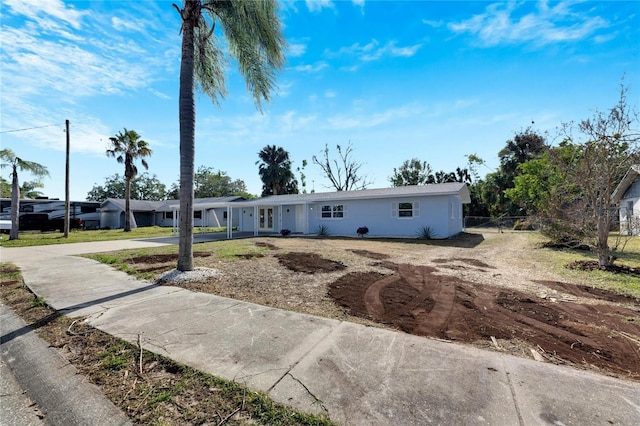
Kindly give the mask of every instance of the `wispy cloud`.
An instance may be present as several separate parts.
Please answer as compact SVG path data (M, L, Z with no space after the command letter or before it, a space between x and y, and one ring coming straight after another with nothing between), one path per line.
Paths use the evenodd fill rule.
M312 65L311 64L301 65L300 65L293 67L293 70L303 72L311 73L315 73L319 72L328 67L327 63L322 61Z
M434 28L438 28L444 25L444 22L441 20L436 21L432 20L424 19L421 21L426 25Z
M66 118L72 119L75 126L74 149L85 152L103 152L105 148L95 142L110 132L84 103L93 97L109 95L128 96L138 91L149 92L162 99L168 99L167 95L153 88L154 83L167 77L177 67L175 58L179 58L178 37L154 37L155 26L145 16L136 19L120 18L101 15L94 10L81 11L58 0L42 1L7 0L3 5L3 24L0 30L3 47L0 57L3 73L0 83L3 103L2 120L28 127L51 121L63 123ZM45 130L15 135L31 145L60 149L60 142ZM135 40L127 35L133 31L141 31L141 37Z
M334 3L330 0L305 0L307 7L310 12L319 12L324 8L334 8Z
M349 46L342 47L338 51L334 52L326 49L325 56L330 57L353 56L362 61L375 61L385 57L410 57L415 55L423 45L417 44L409 46L398 46L396 41L389 41L382 46L376 39L372 39L369 43L363 45L359 43L355 43Z
M586 12L576 11L572 6L577 3L570 1L555 3L551 6L545 1L540 1L534 11L528 13L524 12L530 3L494 3L487 6L484 12L463 21L447 24L450 30L457 33L468 33L478 37L479 44L483 46L494 46L502 44L509 44L532 43L540 46L555 43L582 40L594 35L597 31L611 26L606 20L599 16L591 16Z
M290 43L289 46L288 52L289 56L293 57L297 57L301 56L305 54L307 48L307 44L297 43Z
M397 120L418 116L424 112L424 106L413 103L411 104L389 109L375 113L360 111L360 108L356 105L353 110L346 114L329 117L327 120L328 127L333 130L364 129L375 127Z
M81 21L86 12L81 12L77 10L72 6L67 7L61 0L50 0L46 1L36 0L5 0L4 2L10 14L24 16L38 23L38 26L45 29L58 30L68 25L76 29L81 28Z

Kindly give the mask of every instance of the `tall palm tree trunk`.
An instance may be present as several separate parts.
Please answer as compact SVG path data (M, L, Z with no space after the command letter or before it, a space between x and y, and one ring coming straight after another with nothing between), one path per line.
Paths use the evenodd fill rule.
M17 165L14 164L13 167L12 176L11 217L11 227L9 239L12 240L18 239L19 231L19 208L20 192L17 169Z
M189 271L193 269L193 217L194 181L195 131L194 69L194 27L199 16L199 1L185 1L183 15L183 23L182 52L180 76L179 111L180 133L180 201L179 243L179 253L177 269L181 271Z
M130 211L131 180L130 178L125 178L125 223L124 232L131 232L131 209Z

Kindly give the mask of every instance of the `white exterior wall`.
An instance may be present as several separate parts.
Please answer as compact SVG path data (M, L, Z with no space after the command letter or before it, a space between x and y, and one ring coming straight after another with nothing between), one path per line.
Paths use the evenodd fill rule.
M360 227L365 226L369 229L369 236L407 237L412 238L418 236L421 228L427 226L432 229L436 238L447 238L462 231L462 217L461 204L457 198L452 196L431 196L429 197L415 197L384 199L352 200L319 203L308 206L307 210L309 214L309 234L317 233L320 226L325 225L330 235L346 235L357 236L356 230ZM344 209L344 218L321 218L322 205L343 205ZM397 203L410 203L414 203L414 215L410 217L399 217L397 213ZM453 201L454 217L453 219L450 210L450 201Z
M620 226L621 232L626 235L640 235L640 181L635 181L625 193L624 198L621 199L619 212ZM629 204L631 204L632 209L629 209Z
M245 206L239 209L237 216L239 221L238 226L239 232L254 232L254 219L253 215L254 211L254 206Z

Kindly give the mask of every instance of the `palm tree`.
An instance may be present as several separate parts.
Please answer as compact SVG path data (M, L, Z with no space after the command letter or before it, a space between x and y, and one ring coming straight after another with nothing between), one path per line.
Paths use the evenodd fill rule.
M147 142L140 139L141 137L137 132L124 128L124 132L120 132L114 137L110 137L111 149L106 150L107 157L115 157L118 163L124 163L125 167L125 225L124 232L131 232L130 209L131 181L137 176L138 170L134 163L136 159L141 158L141 164L148 170L148 164L144 158L151 155L152 151L148 146Z
M178 271L189 271L193 269L193 215L195 135L195 108L194 91L196 83L217 105L226 94L224 75L226 61L215 34L216 24L224 34L230 55L236 59L241 73L244 77L249 91L253 96L257 107L261 110L261 100L269 101L271 91L275 84L275 71L283 67L284 61L284 50L286 46L277 12L276 0L237 0L233 1L211 0L184 0L182 10L174 4L182 19L182 42L179 103L180 141L180 206Z
M18 175L18 170L22 171L26 171L37 177L41 178L50 175L46 167L38 163L24 160L16 156L12 150L3 148L0 152L0 158L2 161L1 167L8 166L12 168L11 201L11 221L10 240L18 239L19 223L19 209L20 191Z
M273 145L265 146L258 154L261 161L256 162L259 166L259 174L263 184L262 196L294 193L298 193L297 182L291 168L291 163L288 152L282 148Z

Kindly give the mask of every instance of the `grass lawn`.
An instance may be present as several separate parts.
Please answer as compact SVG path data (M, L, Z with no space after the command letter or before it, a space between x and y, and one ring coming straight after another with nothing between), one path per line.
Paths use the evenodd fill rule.
M52 232L24 231L20 232L18 240L13 240L9 241L7 234L2 234L2 238L0 241L0 246L5 247L20 247L44 245L74 243L130 239L134 239L158 237L168 237L172 236L172 228L153 226L134 228L129 232L125 232L121 229L113 230L73 230L69 232L69 238L64 238L64 234L60 232ZM198 227L194 229L194 234L205 232L223 232L227 229L222 227L218 228L208 227L203 230Z
M585 284L600 288L610 289L619 293L640 297L640 272L635 274L625 274L615 273L603 270L587 271L568 269L567 265L574 261L597 261L598 257L596 251L587 251L564 249L560 250L554 249L540 248L533 253L560 274L566 277L567 281ZM628 239L623 252L616 253L617 259L615 264L626 266L640 271L640 237L636 236ZM610 245L615 244L616 235L612 233ZM544 241L541 237L538 241Z

